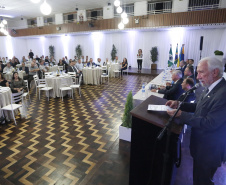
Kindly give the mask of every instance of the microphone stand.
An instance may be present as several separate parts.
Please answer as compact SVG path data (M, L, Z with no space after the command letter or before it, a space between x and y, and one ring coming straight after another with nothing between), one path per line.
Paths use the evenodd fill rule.
M169 158L169 147L170 143L171 129L172 124L174 119L179 111L182 104L185 100L191 91L189 91L185 92L185 94L184 98L179 104L177 110L172 117L170 117L167 123L163 129L161 131L157 138L157 140L161 140L167 130L167 138L166 142L164 158L163 169L161 181L161 185L165 185L164 184L166 177L166 173L167 165Z

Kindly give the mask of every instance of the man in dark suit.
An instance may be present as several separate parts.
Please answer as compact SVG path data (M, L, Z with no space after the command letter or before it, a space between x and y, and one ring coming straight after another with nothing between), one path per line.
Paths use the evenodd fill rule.
M165 87L167 88L158 90L154 89L150 90L153 92L157 92L161 94L165 94L164 95L163 99L164 98L168 100L177 100L179 97L184 91L182 88L181 83L182 85L183 80L182 76L182 72L179 70L174 70L172 73L172 80L173 82L172 86L167 86Z
M191 78L188 78L184 79L182 84L181 85L183 90L186 91L190 90L194 85L194 80ZM177 100L179 101L183 101L183 99L185 103L186 102L190 102L195 100L195 94L192 90L188 95L185 100L184 99L185 97L185 93L183 93Z
M34 54L30 48L29 56L32 60L33 58Z
M81 73L80 72L76 67L75 65L75 61L72 60L71 59L70 64L67 69L68 72L72 72L76 73L76 77L78 78L79 77Z
M185 103L181 106L181 110L178 112L177 117L180 117L180 122L192 126L191 134L190 151L193 158L193 185L214 185L213 178L214 174L219 166L221 166L221 163L226 161L226 115L225 117L226 109L226 100L225 96L226 92L226 82L224 78L222 78L223 72L223 66L222 62L215 58L211 57L207 57L202 59L198 65L197 70L198 73L197 78L200 82L206 89L197 102L198 103ZM179 101L169 101L165 104L173 108L177 108ZM170 111L166 112L171 116L175 113L175 109ZM188 113L190 112L195 114Z
M184 77L184 72L187 66L186 62L183 60L181 61L180 62L180 69L182 73L182 77Z
M194 67L192 66L187 66L184 71L184 79L187 78L191 78L195 81L193 82L196 83L196 81L194 73Z
M24 71L25 71L26 75L25 75L26 77L29 73L29 68L25 66L25 64L26 63L22 62L22 65L19 69L19 70ZM25 79L25 78L24 77L24 79Z

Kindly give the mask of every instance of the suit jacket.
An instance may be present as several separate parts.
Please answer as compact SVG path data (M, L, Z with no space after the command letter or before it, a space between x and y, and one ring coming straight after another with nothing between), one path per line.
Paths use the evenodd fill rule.
M168 100L177 100L179 97L184 91L182 88L181 83L182 85L183 80L182 78L180 79L175 83L171 85L173 86L167 86L166 89L162 90L161 88L158 92L158 93L163 94L164 94L164 97L162 97Z
M182 122L192 127L191 135L190 148L191 154L194 159L198 160L207 164L214 165L215 167L220 166L222 161L226 161L226 115L225 117L226 111L226 100L225 96L226 92L226 82L223 78L212 90L207 96L201 95L197 103L190 104L188 103L184 103L181 108L182 111L188 111L182 113L180 117ZM195 112L192 115L186 112Z
M184 102L189 102L190 104L190 102L195 100L196 96L195 98L195 94L196 93L193 92L189 93L189 94L186 98ZM177 100L179 101L183 101L183 100L185 97L185 93L184 93L181 95L180 96Z
M78 72L75 66L73 69L72 66L68 66L67 70L68 68L68 72L73 72L78 73Z

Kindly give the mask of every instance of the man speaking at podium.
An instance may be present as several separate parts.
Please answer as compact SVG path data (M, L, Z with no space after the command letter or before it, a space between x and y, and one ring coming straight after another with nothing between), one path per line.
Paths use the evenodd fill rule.
M176 116L180 118L180 122L191 126L190 152L193 158L193 185L214 185L213 178L215 171L216 173L217 168L221 166L221 163L226 161L226 91L226 82L224 78L222 78L223 74L223 66L222 62L215 58L208 57L202 59L199 63L197 69L198 74L197 78L200 82L206 89L200 97L196 103L183 103L180 110ZM165 104L173 108L177 108L180 102L170 100ZM171 117L175 113L175 109L167 112Z

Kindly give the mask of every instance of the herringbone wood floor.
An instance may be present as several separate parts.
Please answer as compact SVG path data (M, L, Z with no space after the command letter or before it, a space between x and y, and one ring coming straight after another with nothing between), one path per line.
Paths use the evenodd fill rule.
M130 145L126 142L119 142L118 137L118 127L121 123L121 119L127 94L130 90L134 94L140 89L143 82L149 82L153 77L149 75L143 76L129 75L122 78L111 78L109 85L105 84L99 85L82 85L82 97L80 98L77 92L74 101L69 97L64 98L63 103L59 98L53 99L51 97L49 103L43 92L40 102L38 99L33 88L31 92L31 102L27 119L21 118L17 115L17 127L12 121L9 125L0 126L0 184L100 184L128 184L129 158L129 151Z

